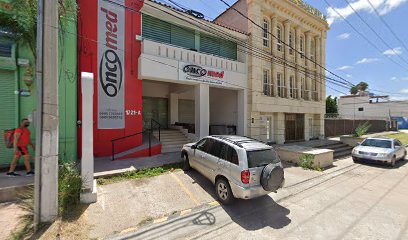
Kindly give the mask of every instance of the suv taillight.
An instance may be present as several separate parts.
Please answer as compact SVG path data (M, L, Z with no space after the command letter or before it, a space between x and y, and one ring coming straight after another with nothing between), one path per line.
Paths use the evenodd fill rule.
M245 170L241 172L241 179L242 183L247 184L249 184L250 178L250 172L249 170Z

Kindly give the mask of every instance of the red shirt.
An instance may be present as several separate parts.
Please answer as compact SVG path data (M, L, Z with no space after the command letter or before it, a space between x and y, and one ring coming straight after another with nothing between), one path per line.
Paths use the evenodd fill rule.
M20 134L20 137L17 144L18 147L27 147L30 142L30 134L31 134L28 128L24 127L25 128L18 128L15 130L15 134Z

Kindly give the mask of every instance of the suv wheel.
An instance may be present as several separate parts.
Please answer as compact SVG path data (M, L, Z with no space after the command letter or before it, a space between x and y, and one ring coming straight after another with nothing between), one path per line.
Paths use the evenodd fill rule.
M216 192L216 194L221 203L226 204L230 204L234 199L229 183L225 179L221 178L220 178L216 180L215 188Z
M182 156L183 166L183 170L186 171L190 170L189 158L188 157L187 153L183 153Z

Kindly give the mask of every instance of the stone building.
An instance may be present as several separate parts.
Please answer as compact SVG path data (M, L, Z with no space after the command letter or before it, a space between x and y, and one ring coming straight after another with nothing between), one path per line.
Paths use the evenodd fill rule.
M326 34L329 28L324 15L318 10L300 0L239 0L232 6L215 19L214 22L223 25L245 32L249 33L249 42L250 54L248 58L248 116L248 135L264 141L280 143L320 138L324 136L325 90L325 72L324 68L325 62ZM248 19L239 14L235 9L247 16ZM254 21L257 25L253 24L250 20Z

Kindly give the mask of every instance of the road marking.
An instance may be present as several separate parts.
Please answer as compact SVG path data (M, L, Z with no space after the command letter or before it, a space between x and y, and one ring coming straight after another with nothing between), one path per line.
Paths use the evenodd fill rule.
M198 200L191 192L192 191L189 191L179 178L172 172L170 174L178 183L183 190L190 198L195 204L197 206L201 205L200 204Z
M180 216L182 216L188 214L192 212L192 209L188 209L184 210L180 212Z
M221 204L217 201L212 201L214 202L207 203L212 206L217 206Z
M162 217L164 218L160 218L153 221L153 223L160 223L164 222L169 218L167 217Z
M124 234L136 231L138 229L134 227L132 227L127 229L126 229L120 232L120 234Z

